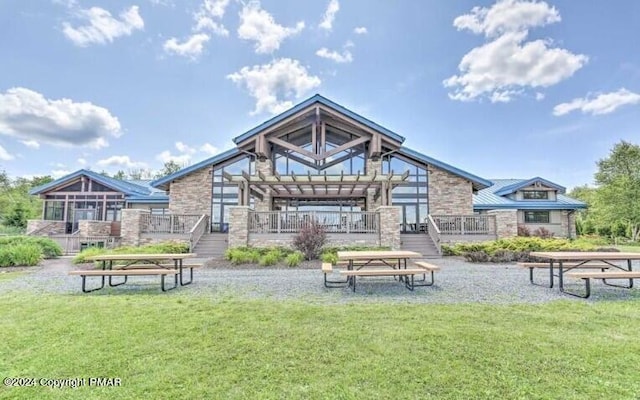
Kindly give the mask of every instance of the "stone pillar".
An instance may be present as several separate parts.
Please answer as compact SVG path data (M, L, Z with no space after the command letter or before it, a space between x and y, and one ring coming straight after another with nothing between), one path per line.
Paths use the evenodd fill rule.
M255 163L256 175L260 172L265 176L273 176L273 164L271 159L266 158L264 159L256 159ZM262 201L256 198L255 201L255 211L271 211L271 193L267 192L264 197Z
M250 207L246 206L233 206L229 208L229 224L228 247L230 248L248 245L248 239L249 231L248 233L249 224L248 222Z
M378 189L373 188L369 188L367 191L367 211L373 211L378 209L381 205L382 194L374 201L374 196L377 190ZM382 159L380 158L375 159L367 158L366 163L366 173L370 176L374 174L374 171L377 171L378 176L382 174Z
M472 183L465 179L433 166L428 166L428 173L429 215L473 215L473 190Z
M576 238L577 233L576 232L576 212L572 210L563 210L561 213L561 236L569 238Z
M124 246L139 246L141 241L141 234L142 230L143 216L151 213L147 210L141 209L122 209L121 230L121 244Z
M80 236L111 236L111 222L109 221L80 220L78 225L79 229Z
M515 237L518 233L518 229L517 210L510 209L508 210L490 210L486 213L489 215L494 215L496 222L496 234L498 239L502 238Z
M399 222L400 218L400 208L396 206L382 206L375 210L379 213L380 221L380 246L388 246L393 250L400 250L400 226Z

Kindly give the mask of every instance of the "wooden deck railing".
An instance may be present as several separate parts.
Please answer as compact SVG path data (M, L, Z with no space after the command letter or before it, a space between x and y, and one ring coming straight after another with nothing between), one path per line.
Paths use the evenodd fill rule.
M60 245L63 249L64 254L72 254L77 253L87 248L95 247L102 248L114 248L118 246L120 239L119 237L107 236L81 236L73 234L74 235L51 235L47 237Z
M190 234L191 231L201 218L203 215L180 215L176 214L166 215L159 215L143 214L141 230L142 233L157 234Z
M427 228L427 233L430 237L436 247L438 254L442 254L441 243L441 232L431 215L428 215L425 220Z
M203 214L193 227L189 233L190 235L189 241L190 245L190 252L194 252L193 251L200 239L208 228L208 223L209 219L207 215Z
M379 233L379 214L375 212L350 212L328 211L269 211L265 212L249 211L249 233L295 233L299 232L301 228L312 221L315 221L323 226L327 233Z
M496 221L494 215L454 215L450 216L436 215L432 215L433 219L440 232L441 235L496 235Z

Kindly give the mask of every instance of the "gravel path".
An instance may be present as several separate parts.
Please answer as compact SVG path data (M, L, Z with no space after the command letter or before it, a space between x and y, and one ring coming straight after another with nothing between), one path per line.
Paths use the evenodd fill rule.
M221 265L194 270L194 284L165 293L160 292L159 277L129 277L129 284L88 294L81 293L81 277L67 275L67 271L78 268L67 258L46 261L40 266L18 270L16 276L5 279L0 278L0 293L15 291L27 291L37 294L53 293L94 296L131 294L136 292L181 297L203 296L218 299L233 297L281 299L322 304L377 302L450 304L455 303L489 303L502 304L525 303L540 303L562 299L573 301L586 301L558 293L557 288L552 289L531 285L528 279L528 271L513 264L470 264L461 259L448 257L429 261L443 268L436 275L436 284L431 287L416 288L413 293L388 277L359 278L356 294L346 288L328 289L323 286L323 277L318 267L314 269L279 269L221 268ZM595 281L592 286L592 296L588 301L640 299L640 290L635 289L629 290L612 288ZM544 271L537 271L536 280L544 282L546 277ZM582 283L577 281L567 287L582 290Z

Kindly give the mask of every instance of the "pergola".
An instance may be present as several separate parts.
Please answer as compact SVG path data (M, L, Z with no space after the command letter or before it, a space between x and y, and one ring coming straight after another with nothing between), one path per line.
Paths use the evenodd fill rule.
M244 170L241 175L224 174L225 179L238 185L238 205L248 205L250 195L254 196L261 200L268 196L283 198L312 199L326 199L366 197L370 188L375 189L374 200L381 198L381 205L390 205L392 189L406 180L409 175L409 170L402 174L391 173L383 175L376 172L370 175L347 175L343 174L337 175L314 175L309 172L305 175L297 175L293 173L289 175L282 176L276 172L273 176L266 176L260 172L256 175L250 175Z

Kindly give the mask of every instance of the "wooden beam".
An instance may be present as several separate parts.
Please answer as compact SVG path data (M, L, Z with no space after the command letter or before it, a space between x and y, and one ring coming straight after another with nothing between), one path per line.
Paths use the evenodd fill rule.
M403 181L407 179L409 176L410 172L411 171L407 170L401 175Z
M319 153L317 147L317 125L315 122L313 125L312 123L311 141L312 145L312 149L315 154L317 154Z
M299 131L309 127L312 123L310 122L308 118L301 122L286 128L279 132L274 133L273 136L279 138L283 136L298 132Z
M341 152L348 149L356 146L369 140L369 139L365 137L361 137L359 138L354 140L343 144L323 154L323 158L325 159L333 155Z
M314 163L312 163L297 156L293 154L288 154L288 157L293 160L298 162L310 168L317 169L318 167L319 166Z
M265 197L263 193L256 191L258 190L254 187L250 189L250 190L253 196L257 198L261 201L264 201L264 197Z
M280 174L276 171L274 169L274 176L278 182L279 180L280 182L281 178Z
M245 171L243 170L241 173L243 178L247 181L250 181L251 179L250 175Z
M353 153L345 155L337 159L333 160L332 161L321 166L322 171L323 170L332 166L340 163L348 159L356 156L363 152L358 152L360 153Z
M309 108L305 108L285 119L276 124L261 132L260 133L264 135L268 135L271 132L275 131L293 121L301 117L310 112ZM240 143L238 143L238 147L242 147L254 139L252 137Z
M231 175L225 171L223 171L223 177L229 181L231 182L233 178L232 175Z
M285 148L289 150L303 155L318 161L322 158L318 155L302 148L291 144L280 139L276 138L269 138L268 140L273 143Z
M265 181L266 181L266 177L265 176L262 172L263 171L258 171L258 176L260 180Z

